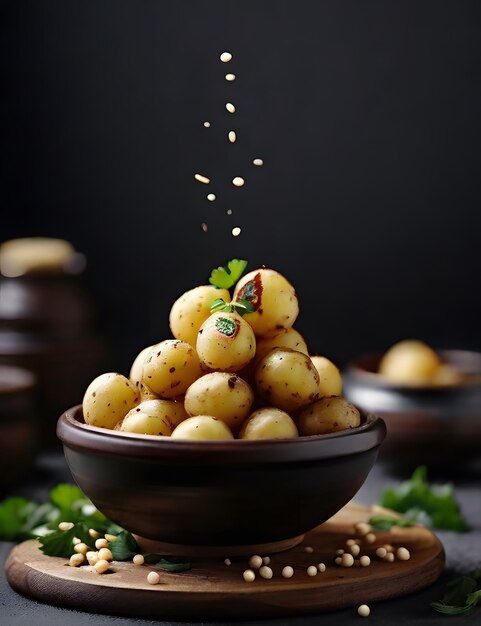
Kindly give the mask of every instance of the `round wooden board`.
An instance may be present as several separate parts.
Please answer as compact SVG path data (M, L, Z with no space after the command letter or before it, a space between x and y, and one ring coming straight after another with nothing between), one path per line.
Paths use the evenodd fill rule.
M44 556L35 540L24 542L13 549L6 563L6 572L9 583L17 591L53 605L106 614L164 619L188 619L202 621L214 619L234 620L321 612L383 600L412 593L433 583L440 575L444 566L444 552L441 544L434 534L422 527L403 528L395 527L390 533L378 533L376 543L362 548L361 554L370 554L372 562L369 567L340 567L333 563L335 550L344 546L346 539L352 536L353 523L367 520L377 509L351 503L329 521L307 534L303 543L286 552L270 555L274 576L270 581L258 577L253 583L245 583L241 575L247 566L245 558L232 559L232 565L226 566L221 559L199 559L193 562L191 570L180 574L168 573L160 570L161 582L155 586L147 584L146 575L154 566L136 566L129 562L114 562L109 573L100 576L89 566L74 568L68 566L65 559ZM407 547L411 553L410 561L383 562L374 555L375 547L386 543ZM310 578L306 572L307 566L323 562L328 566L325 572ZM285 565L293 565L295 572L292 579L283 579L280 572ZM314 553L306 553L305 546L312 546Z

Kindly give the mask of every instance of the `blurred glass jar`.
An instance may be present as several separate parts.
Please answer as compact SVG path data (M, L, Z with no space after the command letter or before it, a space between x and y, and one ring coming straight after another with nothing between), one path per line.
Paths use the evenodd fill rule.
M81 402L84 391L90 380L104 369L107 357L106 342L99 333L95 307L82 282L81 274L85 267L85 257L76 252L70 243L63 240L39 237L11 240L0 245L0 363L22 367L34 372L38 379L39 391L38 418L40 422L40 437L42 445L56 443L55 426L58 416L68 407Z

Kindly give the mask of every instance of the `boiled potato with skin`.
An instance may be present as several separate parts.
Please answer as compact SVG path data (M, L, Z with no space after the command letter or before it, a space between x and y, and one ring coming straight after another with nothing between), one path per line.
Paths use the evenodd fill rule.
M121 374L112 372L103 374L94 379L87 388L83 400L83 412L85 423L89 425L103 428L112 429L131 409L137 405L139 398L138 390L134 384Z
M214 372L205 375L195 381L188 389L185 396L185 409L191 416L200 415L208 415L220 419L231 428L241 425L244 420L249 414L254 398L254 394L247 382L234 373Z
M298 417L298 423L300 434L304 436L317 435L340 431L356 427L360 425L361 419L360 414L357 408L345 399L338 397L326 397L319 400L303 410Z
M233 439L232 433L228 427L223 421L211 416L201 415L187 418L176 427L171 436L173 439L184 440L222 440Z
M196 346L199 357L204 366L213 370L221 370L229 372L235 372L240 370L252 360L255 355L256 347L255 335L251 327L241 316L234 312L215 312L207 319L199 330Z
M201 369L199 359L194 349L188 344L179 340L166 340L152 347L144 362L142 382L151 390L162 398L173 398L184 393L189 386L201 375Z
M321 356L311 356L310 358L318 372L320 380L319 389L320 396L340 396L342 393L342 378L338 368L336 367L334 363L325 357Z
M234 300L244 299L250 301L254 308L254 312L246 314L244 318L252 327L257 336L263 336L269 333L292 327L299 313L299 305L294 287L279 273L270 269L259 269L247 274L238 281L234 293Z
M441 361L438 355L429 346L422 342L417 340L406 340L398 343L391 347L386 353L382 359L379 366L379 373L394 383L414 386L419 385L429 384L437 373L441 365Z
M230 295L228 290L224 289L219 289L211 285L203 285L190 290L186 292L178 298L172 307L169 318L169 322L172 333L175 338L195 346L198 332L205 320L211 315L210 306L215 299L221 298L228 303L230 302Z
M136 385L139 390L140 398L140 402L147 401L145 400L159 399L159 395L154 393L145 383L141 382L140 382L136 384Z
M299 435L296 425L290 416L285 412L274 407L265 407L256 411L247 419L242 428L239 437L241 439L264 439L293 438Z
M168 436L172 435L173 427L169 417L174 411L175 402L167 400L148 400L141 403L136 407L129 411L118 427L118 431L142 434Z
M255 374L256 384L259 394L270 404L287 412L298 409L315 401L319 395L319 376L317 371L309 357L303 353L287 348L277 348L271 352L258 363Z
M134 361L131 367L129 378L134 384L140 383L142 379L143 367L146 358L153 346L148 346L141 351L137 356Z
M300 333L293 328L287 328L280 331L275 331L262 337L257 340L256 351L256 360L259 361L275 348L286 347L303 353L307 355L309 354L306 342Z

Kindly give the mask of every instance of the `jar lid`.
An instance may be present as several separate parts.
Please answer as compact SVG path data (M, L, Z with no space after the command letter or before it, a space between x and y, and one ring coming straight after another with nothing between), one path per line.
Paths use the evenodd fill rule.
M0 247L0 273L7 277L17 277L34 273L79 273L84 269L85 259L83 255L76 252L72 244L65 240L45 237L17 238L4 242Z

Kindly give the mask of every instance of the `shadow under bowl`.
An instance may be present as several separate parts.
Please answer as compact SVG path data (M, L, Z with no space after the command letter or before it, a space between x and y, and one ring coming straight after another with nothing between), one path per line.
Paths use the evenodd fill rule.
M66 411L59 419L57 433L64 445L65 457L75 480L83 491L108 518L141 537L177 545L200 546L246 546L285 541L299 536L324 522L345 505L361 487L373 465L386 432L383 420L371 415L363 416L363 424L358 428L333 434L280 440L190 442L116 432L84 425L81 406Z
M349 364L343 376L345 397L361 409L381 416L386 422L388 434L380 455L381 460L399 469L410 470L423 463L433 469L441 469L452 463L458 466L481 454L481 353L461 350L438 350L443 362L455 367L464 377L463 382L456 385L413 387L392 384L378 373L379 364L383 355L378 353L363 355ZM451 474L454 467L450 466Z

